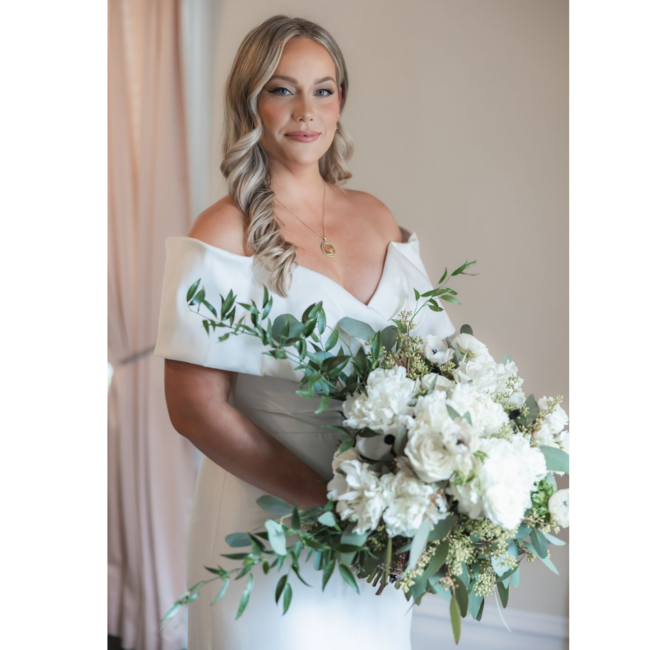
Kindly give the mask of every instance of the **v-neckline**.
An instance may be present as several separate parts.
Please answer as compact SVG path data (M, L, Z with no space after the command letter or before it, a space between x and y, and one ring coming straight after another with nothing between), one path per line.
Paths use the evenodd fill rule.
M405 245L409 243L413 235L413 231L407 229L402 226L399 226L402 237L402 242L392 241L388 243L385 255L381 274L375 290L367 303L365 303L359 299L342 285L326 275L297 263L297 268L302 269L317 276L325 279L337 287L364 308L372 308L372 304L377 297L384 282L389 262L389 257L394 246Z
M300 269L324 279L334 285L346 294L356 302L366 308L372 308L372 304L378 295L384 281L389 259L393 244L401 244L399 242L390 241L387 247L381 274L375 290L367 303L365 303L358 298L342 285L323 273L314 270L297 263L297 268ZM402 244L407 242L401 242Z
M369 309L373 309L372 305L378 297L381 288L384 283L388 267L391 250L399 246L404 246L410 244L413 238L414 232L403 227L399 226L402 233L402 242L392 241L388 243L381 274L376 288L368 303L364 303L342 285L337 282L328 276L296 262L296 268L323 279L332 284L364 308ZM254 256L240 255L212 245L195 238L185 236L179 238L192 239L207 247L243 260L247 260L252 264Z

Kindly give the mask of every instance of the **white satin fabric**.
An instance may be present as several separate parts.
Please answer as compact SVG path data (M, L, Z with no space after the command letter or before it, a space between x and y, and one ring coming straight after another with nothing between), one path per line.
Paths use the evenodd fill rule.
M319 402L296 396L300 374L293 370L291 362L262 354L265 348L258 339L245 334L218 341L225 328L207 335L198 316L187 307L186 290L200 277L208 300L217 310L231 288L239 301L262 303L264 272L254 277L251 258L234 254L188 237L170 237L166 242L166 261L157 344L154 355L236 372L229 402L281 442L328 480L332 476L331 461L341 436L322 425L342 423L341 403L332 400L326 413L314 414ZM360 595L346 584L336 569L323 593L321 573L304 561L301 573L311 587L304 586L292 571L289 580L294 592L291 607L285 616L274 598L276 583L289 567L264 575L260 566L253 571L254 585L248 607L240 619L234 620L247 577L232 582L222 601L210 606L222 586L219 579L202 588L200 598L189 605L189 650L362 650L410 650L411 606L402 593L389 586L379 598L372 586L359 579ZM330 328L345 316L362 320L378 330L390 325L400 311L414 307L414 287L422 293L433 288L420 257L417 234L402 228L404 241L389 243L381 279L371 301L366 305L328 277L299 265L294 271L292 286L286 299L273 293L272 317L291 312L299 321L307 306L322 300ZM204 566L231 568L239 564L220 555L245 550L229 548L224 539L229 533L262 530L267 515L255 502L264 493L226 471L204 456L200 466L188 532L187 555L187 587L214 577ZM450 336L456 331L446 311L434 312L425 307L417 316L414 335ZM249 313L238 306L238 315ZM361 343L352 341L353 352Z

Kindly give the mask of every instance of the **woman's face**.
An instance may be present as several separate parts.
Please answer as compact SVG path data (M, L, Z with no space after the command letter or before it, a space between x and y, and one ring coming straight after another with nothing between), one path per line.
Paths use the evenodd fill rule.
M287 41L280 61L272 77L263 88L258 97L258 107L264 128L261 144L269 156L287 165L308 165L318 161L328 150L333 140L340 110L341 90L336 84L336 71L333 59L325 48L311 39L297 38ZM319 135L313 140L296 139L287 134L311 130Z

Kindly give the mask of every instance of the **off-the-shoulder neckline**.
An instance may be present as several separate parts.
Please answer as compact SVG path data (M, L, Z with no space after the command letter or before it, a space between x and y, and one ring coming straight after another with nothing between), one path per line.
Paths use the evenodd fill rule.
M406 241L398 242L392 241L387 245L387 249L381 274L376 289L367 304L361 301L343 286L328 276L303 265L296 263L296 270L300 269L321 278L335 286L359 304L366 308L372 308L372 303L378 295L384 281L390 253L393 248L406 247L418 242L418 238L416 232L400 226L400 230L408 234ZM252 264L254 257L241 255L212 245L198 239L186 236L175 236L167 238L170 240L188 240L206 248L213 250L239 260Z

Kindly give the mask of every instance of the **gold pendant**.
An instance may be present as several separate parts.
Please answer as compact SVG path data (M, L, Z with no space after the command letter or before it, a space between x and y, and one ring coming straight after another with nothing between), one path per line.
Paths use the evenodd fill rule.
M330 257L334 256L336 252L336 250L333 244L325 239L324 240L321 244L321 249L324 254Z

